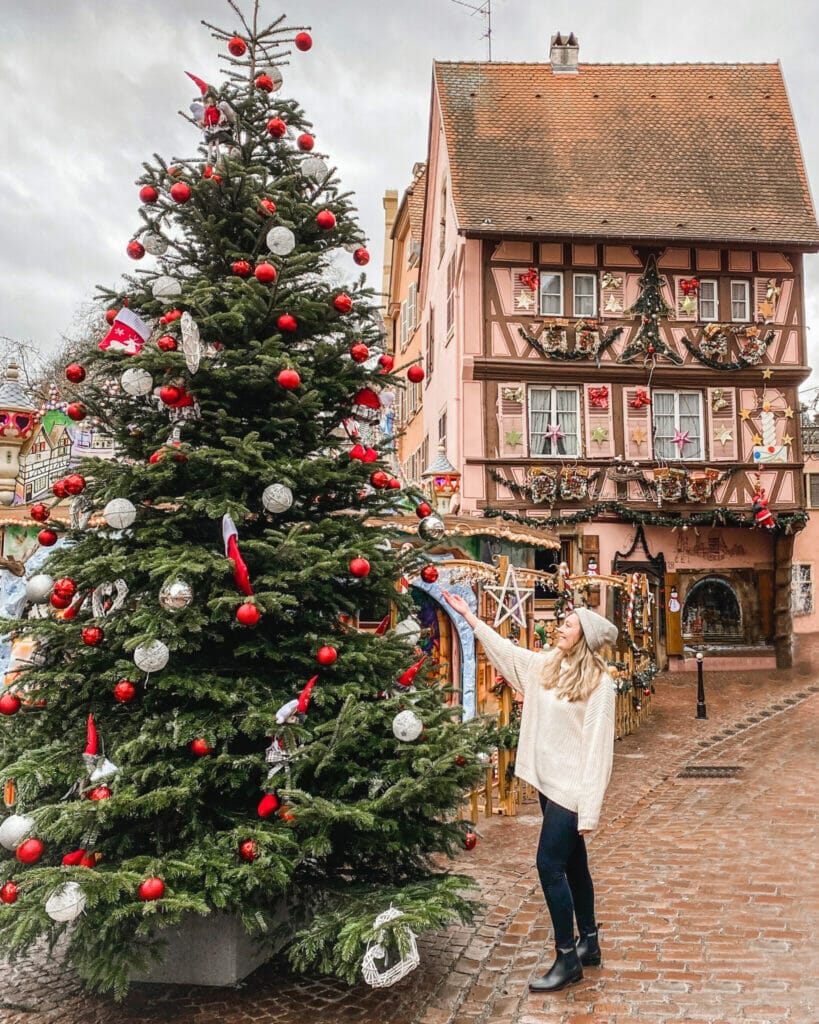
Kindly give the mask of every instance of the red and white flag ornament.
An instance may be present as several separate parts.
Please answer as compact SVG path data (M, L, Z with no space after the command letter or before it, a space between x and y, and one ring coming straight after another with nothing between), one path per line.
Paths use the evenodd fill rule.
M222 522L222 532L226 556L234 562L234 568L233 573L236 584L243 594L251 597L254 593L249 580L249 573L246 565L240 553L238 545L238 532L230 514L224 514Z
M123 307L118 313L112 324L108 333L98 346L102 350L109 350L122 352L128 355L137 355L150 335L151 329L139 316L127 307Z

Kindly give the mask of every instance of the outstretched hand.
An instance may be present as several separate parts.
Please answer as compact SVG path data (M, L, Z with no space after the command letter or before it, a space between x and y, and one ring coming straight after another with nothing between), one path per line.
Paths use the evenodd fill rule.
M459 596L455 595L444 589L442 595L447 604L455 611L467 619L471 614L471 610L465 599Z

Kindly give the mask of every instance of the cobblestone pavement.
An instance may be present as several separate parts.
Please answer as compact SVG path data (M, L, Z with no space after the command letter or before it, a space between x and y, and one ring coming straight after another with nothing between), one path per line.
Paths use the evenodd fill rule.
M69 971L40 953L5 969L0 994L1 1024L279 1024L485 1024L734 1024L738 1022L812 1024L819 1019L819 889L816 867L819 681L819 638L802 638L793 672L706 673L707 721L695 719L696 677L682 674L660 679L650 721L618 744L601 827L590 843L590 858L597 889L604 962L601 969L588 969L583 983L547 998L530 996L526 982L551 963L551 930L533 864L539 821L537 804L524 805L518 818L480 821L481 843L456 866L478 878L486 910L478 923L421 939L422 966L406 980L383 992L291 977L281 962L268 963L236 990L134 985L124 1005L84 994ZM678 771L690 764L740 767L736 778L679 778Z

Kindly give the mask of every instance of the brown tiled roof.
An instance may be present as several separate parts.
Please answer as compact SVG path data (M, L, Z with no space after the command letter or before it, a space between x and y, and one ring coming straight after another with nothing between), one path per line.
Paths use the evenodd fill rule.
M790 243L808 247L819 246L819 233L792 113L778 64L694 65L581 65L578 74L553 74L548 64L436 63L435 72L451 169L451 189L460 228L474 231L620 237Z
M420 244L422 239L427 175L425 168L407 189L406 196L408 207L410 234L412 240Z

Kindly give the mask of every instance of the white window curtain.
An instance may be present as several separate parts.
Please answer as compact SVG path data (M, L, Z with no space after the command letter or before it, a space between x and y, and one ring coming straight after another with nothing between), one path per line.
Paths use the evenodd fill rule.
M548 274L542 273L540 280L540 309L541 315L562 316L563 310L563 280L561 274Z
M700 282L699 289L699 312L700 320L708 322L714 322L718 320L718 305L717 282L713 280L705 280Z
M578 392L572 389L542 388L531 388L529 396L530 438L530 454L535 455L576 457L579 453L579 423ZM553 436L546 436L549 428L557 425L565 436L555 440Z
M702 415L702 396L697 393L656 392L652 394L652 411L654 431L654 446L656 455L660 458L670 460L698 460L703 458ZM673 442L675 431L688 432L688 442L681 447Z
M556 389L556 412L555 421L560 427L565 436L559 439L556 446L556 454L574 456L578 455L578 424L577 391L565 389Z
M597 279L595 275L578 274L573 277L573 315L580 317L594 317L596 313L596 297Z
M678 456L677 447L672 443L675 427L675 403L673 394L655 392L652 396L652 405L654 425L654 446L657 456L664 459L673 459Z
M530 452L534 455L546 455L551 454L550 447L550 442L546 435L551 415L551 399L552 393L550 389L539 388L530 390L529 402L530 414Z
M683 446L681 457L688 459L702 459L701 419L700 415L701 395L689 393L681 393L679 397L679 430L684 433L689 432L689 442Z

